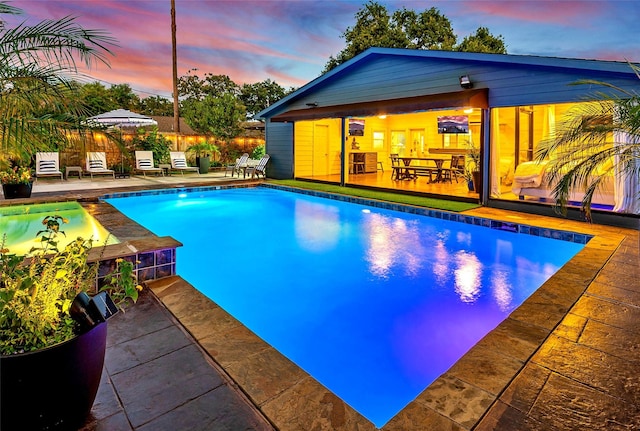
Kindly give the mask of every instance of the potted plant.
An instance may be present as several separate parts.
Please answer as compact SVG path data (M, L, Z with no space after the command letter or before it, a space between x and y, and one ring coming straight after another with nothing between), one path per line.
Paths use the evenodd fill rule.
M476 191L481 196L481 177L480 168L481 164L480 155L480 150L474 145L472 141L468 140L466 142L467 156L465 162L464 178L466 180L470 190Z
M218 151L217 146L204 141L202 142L188 147L186 151L195 153L196 163L198 165L200 174L208 173L210 165L210 155Z
M2 184L3 194L6 199L25 198L29 198L31 195L33 179L31 170L29 168L25 167L14 166L14 167L0 171L0 183Z
M124 261L119 263L119 274L112 277L109 284L92 298L87 294L94 289L98 265L89 263L87 259L92 245L90 240L76 239L58 251L59 237L65 233L59 228L66 220L59 216L46 216L43 221L44 229L37 234L38 244L27 257L13 254L5 247L6 234L0 243L0 350L1 406L0 429L53 430L74 429L82 425L91 409L100 381L106 346L107 325L106 318L117 310L111 298L116 298L121 307L126 301L136 301L138 288L132 273L133 263Z

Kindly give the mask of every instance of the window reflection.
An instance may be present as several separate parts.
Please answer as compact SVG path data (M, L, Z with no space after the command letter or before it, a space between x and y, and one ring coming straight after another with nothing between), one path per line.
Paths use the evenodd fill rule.
M463 302L471 303L476 301L481 291L482 285L481 279L482 265L475 254L465 251L460 251L455 255L456 268L454 272L455 278L455 291Z
M369 245L367 249L365 258L369 265L370 272L377 277L388 278L392 273L395 267L404 271L405 275L413 276L417 275L422 267L424 249L420 240L420 233L414 222L389 217L370 213L364 220L364 228L368 235Z

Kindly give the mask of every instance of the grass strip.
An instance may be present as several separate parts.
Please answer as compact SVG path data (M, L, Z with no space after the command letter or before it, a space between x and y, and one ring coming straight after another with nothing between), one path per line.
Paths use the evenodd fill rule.
M342 187L337 185L294 180L268 180L270 183L280 185L320 191L339 194L354 196L423 207L454 212L460 212L480 207L480 205L475 203L462 202L435 198L409 195L349 187Z

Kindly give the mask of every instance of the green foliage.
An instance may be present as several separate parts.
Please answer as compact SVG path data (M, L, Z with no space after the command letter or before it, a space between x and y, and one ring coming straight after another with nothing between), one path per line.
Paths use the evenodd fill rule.
M28 168L24 167L12 166L0 171L0 184L29 184L32 180L32 171Z
M468 52L493 53L506 54L507 50L502 35L496 36L491 35L487 27L481 27L477 29L475 34L465 37L461 43L456 48L457 51Z
M253 150L250 155L250 158L257 160L262 158L266 153L266 150L265 145L257 145Z
M356 24L352 27L348 27L343 34L346 44L345 48L335 57L331 56L323 71L325 73L372 47L403 48L412 49L507 53L502 36L495 37L491 35L486 27L479 27L475 34L465 37L462 43L456 47L457 37L448 18L440 13L437 8L432 7L419 13L403 7L390 15L386 7L374 1L369 1L355 15Z
M473 178L473 172L479 172L481 163L480 154L480 149L474 145L474 144L471 140L467 140L465 144L467 151L465 158L465 169L463 175L466 181L471 181Z
M207 72L202 80L197 74L191 74L196 71L192 69L188 71L186 76L179 77L178 82L178 93L181 98L196 100L202 100L208 96L218 98L227 95L237 96L240 92L239 86L226 75L215 75Z
M36 232L36 240L40 244L31 248L30 253L38 252L42 254L53 251L59 252L58 243L59 245L58 236L63 234L66 238L66 233L60 229L61 223L68 223L68 220L57 214L50 216L45 216L42 222L46 229Z
M99 290L108 292L113 301L123 310L123 304L129 302L136 302L138 298L138 293L142 286L137 284L137 280L134 271L134 262L120 258L116 259L116 269L105 277L106 285Z
M146 115L157 116L173 116L173 102L170 100L160 96L150 96L140 100L139 105L139 112Z
M49 255L35 255L24 260L13 255L8 255L4 247L0 256L0 266L3 270L0 285L0 354L8 354L39 349L72 338L77 327L69 315L69 309L74 298L80 291L88 289L95 278L96 270L95 265L88 265L86 261L87 252L92 247L90 242L79 239L70 243L62 252Z
M114 40L101 31L85 29L78 25L74 17L67 17L57 20L44 20L32 26L22 23L13 28L6 27L6 21L0 18L0 78L2 85L0 92L0 159L14 159L26 165L36 151L50 151L67 142L68 131L77 129L87 110L78 98L78 86L71 78L78 74L77 61L83 62L89 68L95 61L108 64L106 55L111 53L107 47L114 44ZM0 2L0 14L21 14L22 10Z
M111 96L106 87L102 84L98 82L94 82L92 83L88 83L80 86L79 91L80 98L87 107L87 116L89 117L113 110L118 109L118 106Z
M202 141L202 142L189 146L186 151L195 153L195 157L208 156L219 151L217 146L208 142Z
M87 107L87 116L92 116L116 109L125 109L140 112L142 104L139 97L136 95L128 84L121 84L113 85L108 88L98 82L94 82L79 86L79 93L80 99Z
M220 155L221 163L224 164L234 163L236 159L240 157L245 151L243 147L238 144L234 142L230 142L225 145L220 147Z
M243 105L238 101L236 97L230 94L225 94L220 97L214 97L210 95L205 96L202 100L189 99L183 103L183 115L188 124L195 130L201 133L214 136L224 142L228 142L242 133L241 123L246 117L246 111Z
M12 253L5 247L6 235L3 235L0 245L0 354L5 355L31 351L47 347L70 339L78 333L79 325L70 317L71 304L78 293L91 290L96 280L97 265L88 263L88 253L92 246L92 241L79 238L69 243L62 251L57 251L58 235L63 234L59 226L67 221L57 214L43 218L44 230L37 232L39 246L33 248L33 254L29 256L18 256ZM133 274L133 265L129 262L118 268L119 274L106 289L121 305L123 301L137 299L137 288Z
M154 161L156 166L160 163L169 163L170 157L171 141L167 138L158 132L157 127L154 127L149 130L142 129L138 129L137 132L132 141L133 146L135 150L153 151Z
M246 108L247 114L247 118L251 118L256 114L281 99L287 94L286 90L275 82L269 79L253 84L245 84L241 86L239 98Z

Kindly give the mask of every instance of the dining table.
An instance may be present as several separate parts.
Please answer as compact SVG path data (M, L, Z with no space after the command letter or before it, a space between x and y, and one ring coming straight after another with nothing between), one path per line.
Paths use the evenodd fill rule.
M410 156L405 157L402 156L397 158L402 162L403 166L399 167L396 177L398 179L416 179L420 171L425 172L429 172L430 182L431 180L431 172L435 171L436 177L432 182L443 182L443 176L442 174L444 162L451 159L448 157L437 156L419 157ZM414 163L424 162L433 162L435 166L429 166L413 164Z

